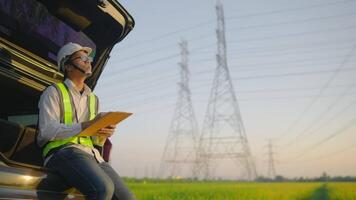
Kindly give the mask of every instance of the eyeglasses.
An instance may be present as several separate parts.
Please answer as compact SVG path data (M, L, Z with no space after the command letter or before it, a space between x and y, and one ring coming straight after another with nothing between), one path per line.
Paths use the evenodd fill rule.
M73 61L77 59L79 59L84 62L88 62L92 63L93 62L93 58L86 55L82 55L78 57L76 57L71 59L71 61Z

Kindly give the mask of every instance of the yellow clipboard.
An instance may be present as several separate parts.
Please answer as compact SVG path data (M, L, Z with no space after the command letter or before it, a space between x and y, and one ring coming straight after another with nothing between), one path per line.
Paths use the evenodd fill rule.
M132 115L132 113L122 112L108 112L99 119L93 124L79 133L79 136L93 136L102 128L106 127L110 125L115 125L119 123L131 115Z

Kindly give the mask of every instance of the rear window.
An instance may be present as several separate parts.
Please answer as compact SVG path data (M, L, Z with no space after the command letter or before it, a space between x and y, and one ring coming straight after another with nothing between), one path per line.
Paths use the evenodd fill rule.
M35 0L0 0L0 36L21 47L51 62L56 63L56 54L61 46L69 42L74 42L82 45L92 47L94 55L95 53L96 46L86 35L79 31L77 31L50 14L44 5Z

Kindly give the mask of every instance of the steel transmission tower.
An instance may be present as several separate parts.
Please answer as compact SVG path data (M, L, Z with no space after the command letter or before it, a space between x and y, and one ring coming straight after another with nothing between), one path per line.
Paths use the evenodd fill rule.
M274 179L276 175L275 164L273 148L272 140L270 138L268 141L268 146L267 144L268 150L268 169L267 176L270 178Z
M227 61L225 33L225 26L222 2L217 2L216 9L218 21L218 26L216 31L218 40L217 65L210 95L207 109L199 142L199 151L198 155L197 166L200 176L206 179L213 179L217 166L217 159L232 159L237 166L241 169L237 176L243 179L252 180L257 176L254 162L252 158L243 123L241 117L238 104L229 72Z
M191 97L191 93L189 87L189 83L190 73L188 67L188 56L187 43L184 39L180 44L182 61L179 63L180 69L181 81L178 83L179 87L179 94L173 118L171 124L169 133L162 157L161 166L161 171L160 169L161 176L165 176L167 173L169 177L183 176L182 171L183 166L187 170L186 173L191 173L191 176L196 177L194 170L194 164L196 161L196 154L198 135L197 123L192 104Z

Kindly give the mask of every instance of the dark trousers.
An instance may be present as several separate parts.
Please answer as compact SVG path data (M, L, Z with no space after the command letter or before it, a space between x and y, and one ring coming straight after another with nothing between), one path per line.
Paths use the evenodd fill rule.
M134 196L125 185L121 178L108 163L98 163L94 157L81 150L74 147L67 147L56 152L45 166L52 169L59 173L59 175L63 177L68 184L76 188L85 195L87 200L112 200L110 199L119 200L135 200Z

